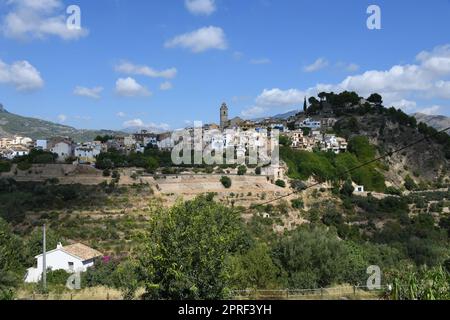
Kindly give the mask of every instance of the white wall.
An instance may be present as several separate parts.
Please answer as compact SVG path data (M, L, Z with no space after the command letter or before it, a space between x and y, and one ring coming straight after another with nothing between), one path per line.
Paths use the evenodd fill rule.
M63 161L72 156L72 147L66 143L57 143L51 150L51 152L58 154L58 159L59 161Z
M46 264L47 270L49 269L53 271L60 270L64 270L69 273L78 272L83 272L87 271L87 268L94 266L94 261L92 260L83 261L78 258L68 254L60 249L48 252L46 256ZM43 256L41 255L37 257L37 268L32 268L28 269L28 272L26 277L25 282L30 283L34 283L39 282L42 276L43 266ZM73 268L72 271L69 267L69 262L73 262Z

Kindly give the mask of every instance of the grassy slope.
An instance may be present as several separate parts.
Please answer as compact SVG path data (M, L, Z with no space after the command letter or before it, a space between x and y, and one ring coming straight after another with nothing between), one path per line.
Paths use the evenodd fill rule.
M114 134L119 133L109 130L80 130L67 126L33 118L24 117L10 113L0 112L0 135L20 135L27 136L34 139L46 139L57 136L69 136L78 142L82 141L93 140L97 135Z

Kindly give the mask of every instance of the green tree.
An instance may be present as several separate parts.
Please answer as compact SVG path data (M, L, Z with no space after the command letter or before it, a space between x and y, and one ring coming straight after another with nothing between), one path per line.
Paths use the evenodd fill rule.
M292 139L291 139L288 137L284 135L281 135L279 138L279 144L286 147L291 147L292 145Z
M43 237L42 228L38 228L33 231L27 239L25 243L24 253L27 260L27 265L33 265L35 261L35 256L41 254L43 250ZM64 245L64 241L60 235L52 229L47 228L46 233L46 246L47 252L56 248L58 243L60 242Z
M262 243L257 243L254 247L243 253L237 255L230 258L229 265L232 287L236 289L273 289L278 287L278 276L280 271L272 260L268 246Z
M139 289L140 283L138 275L138 266L135 260L126 260L118 265L117 269L115 270L113 275L115 286L119 288L122 292L124 300L133 300L135 296L137 290Z
M366 100L372 103L374 103L378 105L381 105L383 103L383 99L381 95L377 93L375 93L373 94Z
M366 276L365 271L368 265L365 260L362 252L354 248L338 238L335 232L320 227L310 226L303 226L290 233L286 233L275 245L273 251L273 256L277 266L287 274L287 285L291 288L318 288L340 283L361 283Z
M242 223L238 213L222 205L211 201L205 195L190 201L177 204L169 210L158 210L154 215L151 221L144 247L140 251L138 259L140 271L146 291L144 298L155 299L222 299L226 297L229 284L229 277L225 262L228 256L239 250L242 237Z
M14 292L16 287L25 273L23 253L23 246L22 241L18 237L14 235L9 225L4 220L0 218L0 300L11 299L14 297Z
M341 194L345 196L350 197L354 194L353 193L355 190L352 184L352 182L351 180L347 180L344 184L341 190Z

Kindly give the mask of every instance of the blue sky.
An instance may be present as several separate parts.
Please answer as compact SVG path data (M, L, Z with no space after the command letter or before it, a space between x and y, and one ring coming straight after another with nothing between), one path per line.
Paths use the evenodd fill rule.
M313 95L322 90L356 90L363 96L375 91L383 94L388 105L394 104L408 112L420 111L450 115L450 0L423 1L307 0L104 0L0 0L0 102L11 112L58 122L81 128L97 128L119 129L129 126L147 126L164 129L184 127L190 121L218 122L218 110L223 100L229 104L231 115L251 118L284 112L302 107L304 95ZM373 3L381 8L382 30L369 30L366 25L367 9ZM69 30L65 25L68 5L78 5L81 9L81 30Z

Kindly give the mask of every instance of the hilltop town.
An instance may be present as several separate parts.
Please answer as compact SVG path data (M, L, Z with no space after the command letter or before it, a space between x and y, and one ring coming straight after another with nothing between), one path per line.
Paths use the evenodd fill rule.
M395 108L384 108L380 94L363 98L352 92L323 93L305 100L303 109L284 118L267 118L252 121L229 117L230 107L224 102L218 109L218 124L204 124L173 132L155 133L144 130L133 134L101 135L91 141L76 142L68 136L37 139L18 136L0 139L0 215L23 237L30 248L22 265L26 283L19 294L26 297L41 281L42 258L35 226L45 220L51 231L50 264L66 263L48 275L73 273L76 265L81 266L89 290L100 285L126 290L126 297L134 297L137 287L130 287L116 278L126 269L132 279L137 279L134 259L138 259L148 228L169 228L151 234L157 244L161 233L178 238L178 226L193 218L198 229L192 229L192 237L205 237L208 242L237 234L223 226L216 228L213 224L224 219L238 225L244 240L259 242L258 247L232 257L230 268L244 268L241 264L250 265L250 272L259 273L252 257L265 263L271 274L259 277L258 289L291 287L304 288L362 281L366 276L365 266L375 263L395 272L405 262L411 265L437 265L446 260L448 249L449 178L450 136L436 130ZM324 255L334 268L345 268L352 261L363 259L363 267L351 265L356 270L342 276L330 276L317 265L309 267L296 260L284 247L299 248L306 242L318 247L303 259L314 261ZM236 290L255 285L243 271L230 271L230 286ZM204 158L194 163L196 143L219 156L217 163L210 163ZM286 261L295 261L313 275L296 276L294 268L271 255L269 250L275 250ZM173 156L180 146L187 146L186 162L174 164ZM255 164L250 162L253 147L264 151ZM219 153L231 148L233 161ZM337 247L341 258L326 256ZM175 259L191 259L183 253ZM53 291L57 286L57 280L51 280ZM112 262L104 261L105 257L114 257ZM295 251L295 257L307 254ZM320 249L324 240L327 250ZM173 216L181 221L171 222Z
M111 149L127 155L131 153L144 153L146 148L155 148L162 151L172 151L176 143L173 139L172 132L156 133L143 130L134 134L117 136L98 136L95 141L75 142L70 136L60 137L50 137L46 139L36 139L20 136L13 136L0 138L0 157L11 160L29 155L31 150L40 150L56 154L56 163L81 164L95 166L98 156L102 153L106 153ZM229 120L228 107L225 103L220 108L220 124L205 124L202 129L203 134L211 130L221 130L223 134L223 141L214 141L214 144L226 146L230 144L225 133L227 129L238 130L244 135L261 132L261 130L278 130L282 136L290 139L292 148L312 152L316 149L327 152L331 151L335 153L345 152L347 148L347 140L331 132L338 119L332 117L316 120L303 112L284 120L268 118L261 121L244 120L238 117ZM237 151L245 153L245 144L238 141L234 141ZM186 128L192 133L195 128Z

